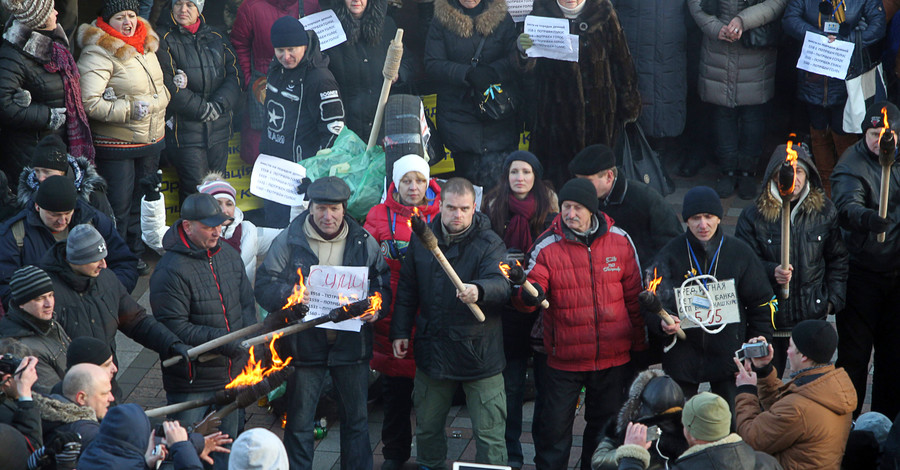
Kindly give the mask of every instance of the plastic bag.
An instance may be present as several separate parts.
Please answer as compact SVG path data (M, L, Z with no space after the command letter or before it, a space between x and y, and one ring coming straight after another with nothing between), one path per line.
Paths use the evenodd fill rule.
M675 190L666 178L664 169L660 162L658 154L649 144L641 127L636 123L626 123L624 127L619 133L618 139L615 149L615 153L617 157L617 165L626 178L642 182L656 189L661 195L666 196Z

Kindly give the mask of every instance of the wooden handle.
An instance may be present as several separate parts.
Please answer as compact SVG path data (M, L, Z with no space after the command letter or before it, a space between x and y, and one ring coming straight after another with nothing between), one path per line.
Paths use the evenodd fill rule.
M172 404L144 411L149 418L163 417L167 415L205 406L215 403L215 398L209 398L207 399L200 399L184 402Z
M890 174L891 166L882 166L880 194L880 200L878 213L881 218L886 218L888 211L888 201L890 186ZM880 243L884 243L887 234L883 232L877 235L877 241Z
M665 322L669 325L674 325L675 323L674 319L670 315L665 309L661 309L658 313L659 317ZM682 340L686 340L686 335L683 330L679 328L676 332L677 337Z
M786 198L783 199L781 218L781 267L783 270L787 270L789 266L790 246L790 200ZM782 300L788 299L789 295L789 284L782 285L781 292Z
M256 324L237 330L212 340L189 349L188 354L192 360L196 359L203 354L237 340L245 336L257 333L265 328L264 323L256 323ZM174 356L167 359L162 362L162 367L170 367L182 361L182 356Z
M368 141L366 150L368 151L372 149L376 144L384 114L384 110L389 96L390 90L392 84L391 81L385 78L383 81L382 87L377 105L376 112ZM403 35L403 29L398 28L394 41L401 42Z
M461 292L465 289L464 284L458 276L454 269L450 264L443 254L439 247L431 250L431 251L443 269L450 279L456 289ZM471 303L465 303L479 322L485 322L485 317L482 311L478 305Z
M535 287L527 279L522 285L525 290L533 297L537 297L539 294ZM546 298L540 304L543 309L548 309L550 305Z

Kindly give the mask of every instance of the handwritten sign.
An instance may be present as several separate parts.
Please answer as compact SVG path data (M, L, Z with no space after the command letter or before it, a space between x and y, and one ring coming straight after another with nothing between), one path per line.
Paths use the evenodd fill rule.
M516 23L520 23L525 21L526 16L530 14L533 8L533 0L507 0L507 11Z
M569 24L568 19L543 17L528 15L525 20L524 32L529 35L534 45L526 50L527 57L539 57L578 62L578 39L576 35L569 34Z
M297 194L296 189L300 182L306 175L306 169L299 164L266 154L260 154L253 168L250 184L250 193L260 197L281 204L293 206L301 204L303 200L303 195Z
M681 325L682 329L695 328L699 327L697 323L702 323L706 328L715 327L723 324L738 323L741 319L734 279L724 281L710 282L706 286L709 296L701 289L700 285L696 284L674 289L677 303L678 313L682 320Z
M807 30L800 57L797 64L797 68L821 75L843 80L846 79L848 67L855 47L855 43L837 40L829 42L827 37Z
M313 319L327 314L331 310L341 305L339 298L339 294L347 298L352 302L366 298L368 294L368 267L359 267L314 265L310 267L306 282L310 297L308 318ZM338 323L330 322L317 326L321 328L359 332L363 322L359 320L351 319Z
M299 20L303 25L306 30L314 30L320 41L320 49L324 51L340 44L346 42L347 38L341 24L333 10L326 10L321 12L306 16Z

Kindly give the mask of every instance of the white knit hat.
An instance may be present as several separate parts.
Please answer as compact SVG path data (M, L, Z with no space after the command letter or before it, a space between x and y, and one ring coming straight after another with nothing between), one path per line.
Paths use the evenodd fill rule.
M33 30L45 26L51 15L54 8L54 4L53 0L2 0L3 6L16 20L27 28Z
M416 154L408 154L394 162L393 168L392 179L396 189L399 190L399 184L403 176L407 173L413 171L421 173L426 179L426 180L430 178L430 168L427 162L420 156Z
M273 433L263 428L253 428L242 433L232 445L228 466L229 470L288 470L289 465L285 449L280 439Z

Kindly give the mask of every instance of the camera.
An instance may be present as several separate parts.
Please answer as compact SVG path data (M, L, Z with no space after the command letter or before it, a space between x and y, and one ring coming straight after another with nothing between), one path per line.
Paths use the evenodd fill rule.
M739 360L743 361L744 359L759 358L767 356L769 352L769 346L767 342L759 342L757 343L744 343L741 348L735 352L735 357Z
M0 375L13 374L17 371L20 366L22 359L10 353L0 355Z

